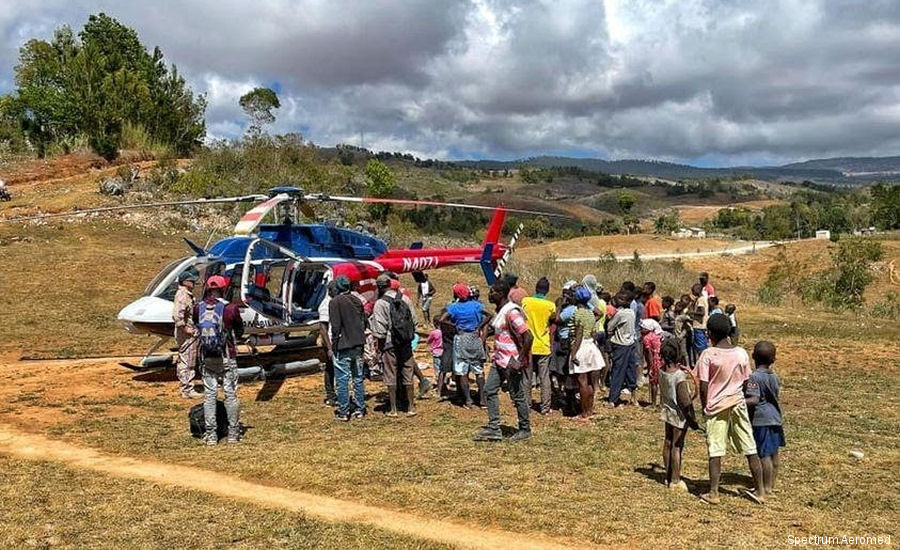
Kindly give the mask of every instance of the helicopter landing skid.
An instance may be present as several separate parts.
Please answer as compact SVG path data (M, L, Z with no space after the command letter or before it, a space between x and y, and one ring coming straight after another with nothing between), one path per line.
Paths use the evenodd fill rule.
M140 364L142 369L155 369L168 368L174 364L172 355L168 354L162 355L153 355L157 350L171 338L168 336L161 336L157 342L150 348L142 359Z

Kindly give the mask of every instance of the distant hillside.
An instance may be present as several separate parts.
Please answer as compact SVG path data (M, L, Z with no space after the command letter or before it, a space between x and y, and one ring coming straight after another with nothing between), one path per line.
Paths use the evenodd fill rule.
M819 169L839 171L847 176L853 176L879 174L895 176L900 175L900 156L892 156L890 157L843 157L824 159L815 159L786 165L781 168L800 169Z
M622 174L678 180L683 179L702 179L742 177L777 182L791 181L795 182L810 181L843 185L862 185L876 181L900 181L900 157L862 158L841 158L814 160L774 167L740 167L704 168L653 160L626 160L610 161L599 159L550 156L540 156L513 161L482 160L478 161L459 161L460 165L473 168L495 170L514 169L523 165L545 168L554 167L576 167L588 171L612 174Z

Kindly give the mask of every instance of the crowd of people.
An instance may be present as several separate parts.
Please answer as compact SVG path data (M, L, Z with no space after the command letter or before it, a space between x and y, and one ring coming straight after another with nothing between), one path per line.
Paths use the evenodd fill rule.
M638 285L626 280L612 294L592 275L563 283L556 299L550 299L551 283L545 276L537 280L532 294L519 285L518 277L508 272L490 287L485 306L477 289L460 281L452 287L452 300L431 317L435 288L426 276L419 279L415 302L394 273L383 273L376 278L377 300L369 301L359 293L356 284L342 275L329 283L328 294L319 309L320 332L327 357L324 370L325 404L333 409L334 419L344 422L367 417L366 380L380 379L385 388L384 413L389 417L417 415L416 400L425 398L434 386L440 400L487 410L487 424L473 436L476 441L502 441L500 392L507 391L516 410L517 428L506 440L519 441L532 438L530 414L551 415L555 410L581 424L590 423L598 401L611 408L637 406L639 389L647 385L646 407L658 411L664 424L663 457L667 486L676 491L688 490L680 474L685 439L689 431L705 432L709 459L710 491L700 497L706 502L717 505L721 460L729 446L746 457L755 483L747 497L761 504L774 488L779 465L778 450L784 445L778 379L773 370L775 347L770 341L757 342L751 356L739 345L740 331L733 303L722 307L706 272L682 297L659 296L654 281ZM236 312L221 299L221 286L214 276L207 283L202 303L188 303L195 277L188 272L175 299L176 339L182 343L194 335L204 347L203 328L222 319L228 328L223 357L201 361L207 418L213 417L203 441L215 445L214 406L219 383L224 387L229 423L228 442L238 442L236 379L233 375L234 342L242 323L233 321ZM415 309L430 326L424 341L433 362L419 366L414 354L419 342ZM192 397L187 371L191 350L185 349L179 361L179 377L185 397ZM693 407L698 398L705 422L699 422ZM432 379L423 373L431 366ZM540 395L533 404L533 389Z

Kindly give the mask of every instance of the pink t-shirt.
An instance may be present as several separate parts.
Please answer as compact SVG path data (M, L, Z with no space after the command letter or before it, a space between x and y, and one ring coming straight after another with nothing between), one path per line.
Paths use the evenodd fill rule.
M743 384L749 377L751 373L749 356L743 347L726 348L710 347L702 352L697 362L697 372L699 381L708 383L707 403L704 412L707 416L711 416L744 402Z
M521 309L512 302L508 302L496 315L492 323L495 331L493 361L496 366L504 368L508 366L510 359L519 357L519 352L512 335L513 330L517 335L521 335L529 330L525 316Z
M442 332L438 329L433 329L429 334L426 341L430 348L431 352L434 357L439 357L443 355L443 343Z
M709 283L708 283L703 287L701 295L707 298L712 296L716 296L716 293L714 287Z

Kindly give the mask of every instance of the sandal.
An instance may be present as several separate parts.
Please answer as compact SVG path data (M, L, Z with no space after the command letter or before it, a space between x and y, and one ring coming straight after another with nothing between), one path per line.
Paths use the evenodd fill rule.
M718 505L720 502L718 495L713 495L709 493L704 493L699 496L701 501L707 504L712 505Z
M765 505L765 497L761 497L756 494L755 490L746 490L741 493L750 500L760 505Z

